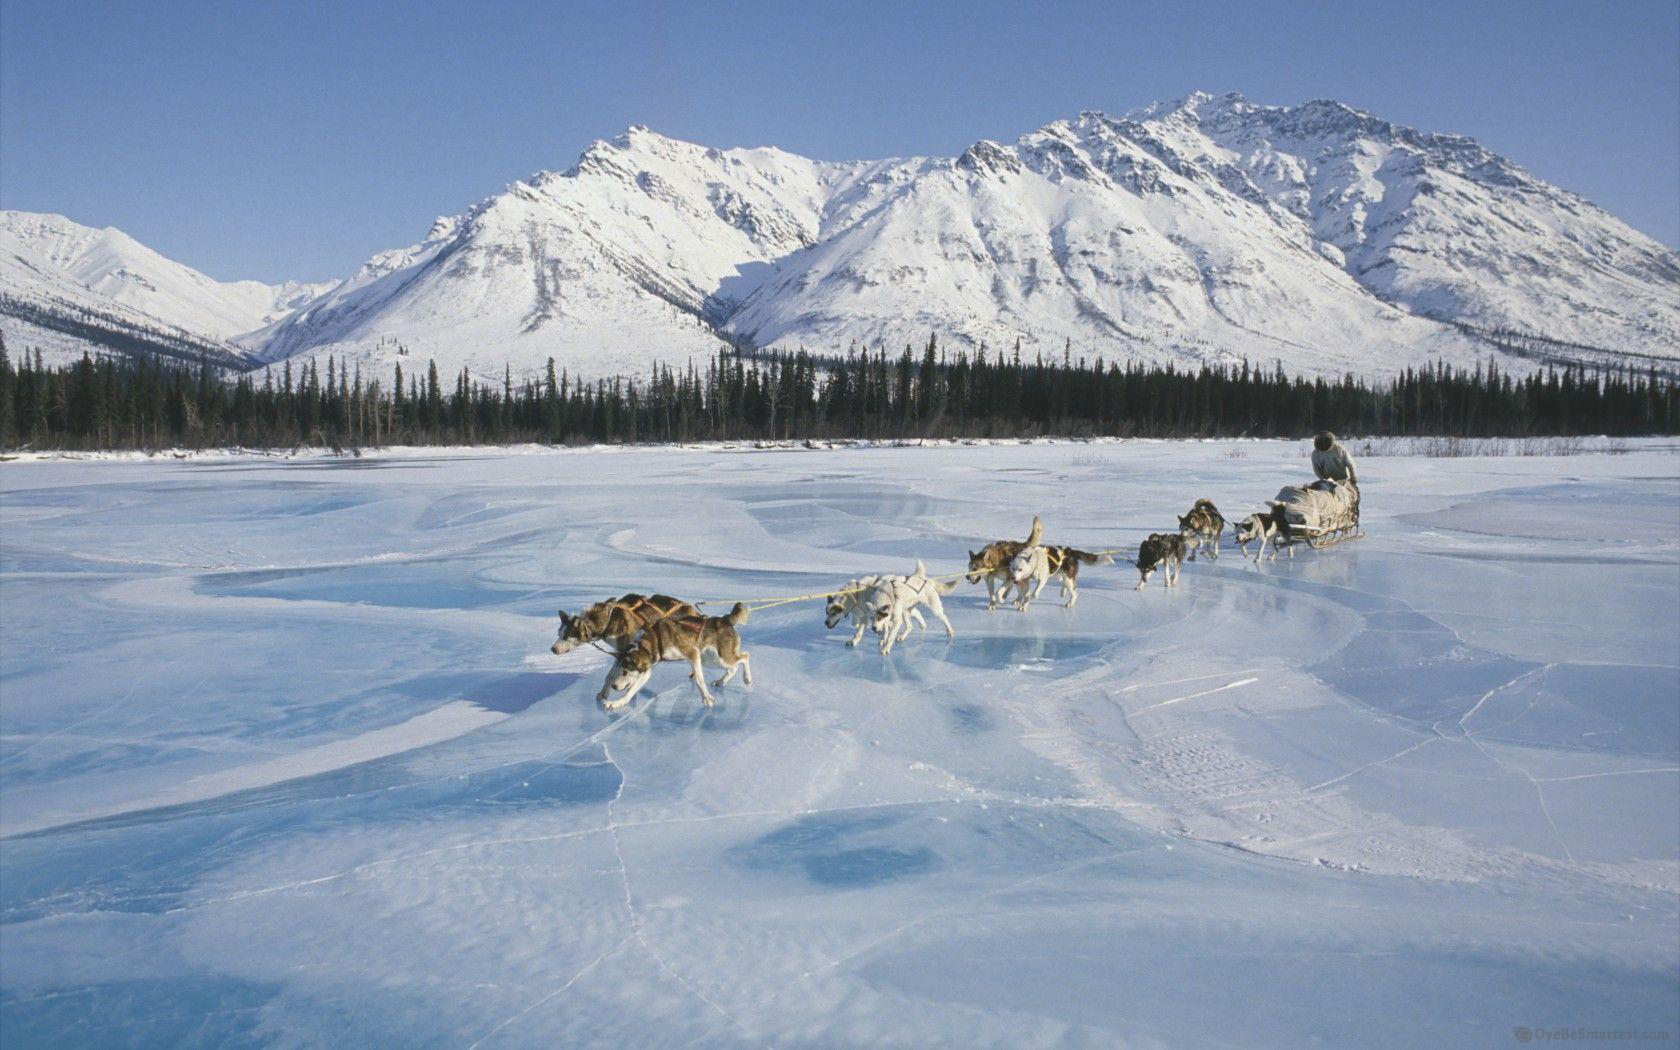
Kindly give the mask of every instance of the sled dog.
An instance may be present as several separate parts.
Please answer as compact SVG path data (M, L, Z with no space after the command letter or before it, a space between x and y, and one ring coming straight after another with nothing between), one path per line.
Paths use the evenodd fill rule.
M884 656L910 633L912 616L920 620L919 607L924 606L945 626L948 638L954 638L954 628L945 613L941 596L956 588L956 581L936 581L928 578L924 564L918 559L914 574L907 577L900 576L886 577L864 594L865 602L871 611L872 627L881 638L881 651Z
M1188 514L1179 517L1179 533L1185 538L1189 560L1195 561L1199 547L1208 546L1208 557L1216 561L1219 554L1221 536L1226 522L1212 501L1207 499L1198 499Z
M1077 601L1077 580L1080 564L1093 565L1113 562L1112 556L1095 554L1070 547L1034 544L1019 551L1010 563L1010 579L1017 593L1016 608L1023 612L1053 576L1059 579L1066 607L1071 609Z
M1268 541L1272 544L1271 560L1275 560L1278 547L1287 544L1292 558L1294 553L1289 524L1280 509L1275 508L1268 511L1257 512L1243 519L1234 529L1234 538L1246 562L1248 543L1258 540L1258 548L1254 560L1257 565L1265 554Z
M1009 591L1013 584L1010 567L1013 560L1024 548L1037 545L1042 538L1043 526L1040 518L1035 515L1028 539L1024 542L1005 540L994 541L977 551L968 551L968 567L965 578L970 584L984 581L988 591L988 611L995 609L1000 600L1007 600Z
M1159 568L1163 571L1164 586L1175 587L1186 552L1186 544L1182 535L1176 533L1166 534L1154 533L1141 542L1135 565L1140 573L1140 581L1135 589L1142 589L1152 574Z
M700 616L699 612L693 605L663 594L648 596L631 593L616 599L610 599L591 605L575 616L559 611L561 622L558 639L551 648L552 654L563 655L582 645L603 641L610 644L616 652L621 653L627 649L637 634L650 624L670 616ZM604 683L596 698L603 701L610 693L610 687Z
M891 581L908 579L901 576L886 574L860 577L851 581L839 592L828 597L825 613L825 627L834 629L842 620L849 619L856 629L847 644L850 648L857 646L865 630L872 626L874 618L873 608L869 603L869 595L878 585ZM908 615L918 627L926 628L926 621L919 609L912 607Z
M699 615L694 606L667 595L659 594L648 596L631 593L615 599L608 599L591 605L573 617L561 609L558 614L561 621L558 638L551 648L552 654L562 655L580 646L600 640L618 643L615 647L622 649L632 637L650 623L672 615Z
M740 648L738 626L746 621L749 611L738 601L727 615L719 617L677 616L657 620L647 626L629 648L622 653L607 681L612 690L623 690L622 696L602 702L608 711L625 706L647 682L658 662L686 660L691 666L691 676L706 706L713 706L715 701L706 686L702 661L703 655L712 654L726 667L725 673L712 684L722 686L732 679L738 667L743 671L745 683L750 687L752 679L748 654Z

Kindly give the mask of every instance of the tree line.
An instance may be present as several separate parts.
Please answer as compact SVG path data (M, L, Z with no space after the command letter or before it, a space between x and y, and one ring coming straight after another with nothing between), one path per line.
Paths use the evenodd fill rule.
M428 445L446 444L679 442L709 440L968 438L1053 436L1216 437L1298 437L1324 427L1345 434L1485 437L1670 434L1680 422L1680 384L1659 372L1549 365L1517 376L1488 363L1470 369L1438 363L1379 380L1307 378L1244 363L1186 367L1093 359L960 351L947 355L932 337L920 351L859 350L828 359L801 352L721 353L701 366L654 366L645 378L580 379L548 362L542 375L516 382L508 369L499 383L479 381L464 371L444 380L434 364L374 377L335 358L286 361L258 372L233 373L206 362L186 363L152 357L85 356L71 364L49 368L38 351L13 360L0 340L0 447L78 449Z

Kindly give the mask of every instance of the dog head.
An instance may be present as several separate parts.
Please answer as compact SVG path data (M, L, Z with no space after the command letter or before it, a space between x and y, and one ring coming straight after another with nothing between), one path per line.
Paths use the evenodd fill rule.
M825 612L825 628L832 629L846 616L847 606L845 598L849 596L836 594L828 596Z
M1023 548L1009 563L1009 576L1017 584L1022 584L1032 577L1034 573L1036 560L1041 556L1042 548L1035 546Z
M588 607L575 616L568 616L563 610L560 614L562 621L558 640L550 651L557 655L562 655L581 645L593 642L604 636L615 603L610 599Z
M1245 544L1258 538L1264 534L1264 527L1260 515L1252 514L1238 523L1235 532L1235 540L1240 544Z
M988 559L988 550L983 548L981 552L968 551L968 567L965 576L966 581L972 584L980 582L989 570Z
M890 587L877 587L868 592L866 598L871 628L877 634L885 634L891 623L896 603L893 591Z
M609 683L612 690L621 691L628 689L640 678L651 672L656 654L652 650L638 646L620 655L616 664Z
M561 621L556 642L551 647L551 652L556 655L564 655L587 641L579 630L581 622L580 618L571 616L562 609L558 613Z
M1140 574L1140 583L1147 583L1150 577L1166 559L1166 550L1165 537L1159 534L1152 534L1141 542L1135 564Z

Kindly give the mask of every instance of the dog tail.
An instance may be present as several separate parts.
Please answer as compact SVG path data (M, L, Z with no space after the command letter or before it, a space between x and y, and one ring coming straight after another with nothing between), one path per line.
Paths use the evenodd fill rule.
M942 594L949 593L957 588L962 578L958 579L935 581L933 585L936 591Z
M1085 565L1111 564L1113 560L1112 555L1092 553L1072 548L1066 548L1066 555Z
M749 611L746 605L740 602L736 602L730 611L724 618L731 626L738 626L748 621Z
M927 574L925 566L922 560L918 559L916 562L914 577L920 577L925 578Z
M1025 546L1030 547L1039 545L1043 535L1043 524L1040 517L1035 515L1033 519L1031 530Z

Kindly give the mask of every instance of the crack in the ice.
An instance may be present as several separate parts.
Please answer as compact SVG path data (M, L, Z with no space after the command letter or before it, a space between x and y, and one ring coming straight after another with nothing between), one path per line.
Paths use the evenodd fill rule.
M105 706L62 728L41 736L31 745L0 759L0 769L10 762L23 757L49 741L78 728L92 720L117 709L127 703L141 684L166 672L187 659L189 655L183 654L167 664L133 680L124 695L112 704ZM203 683L204 679L199 682L200 687Z
M1557 842L1568 860L1573 864L1575 860L1551 813L1540 781L1522 767L1507 763L1488 751L1471 731L1465 727L1465 723L1483 703L1494 695L1546 671L1556 665L1549 663L1531 669L1488 691L1459 719L1459 726L1464 738L1496 766L1519 774L1527 780L1535 790L1539 807Z
M1393 761L1432 743L1445 739L1432 725L1431 729L1434 735L1387 757L1367 763L1329 780L1303 788L1298 800L1303 800L1313 793L1325 788L1349 779L1359 774Z
M1604 772L1553 777L1530 778L1537 783L1549 783L1617 776L1669 773L1680 773L1680 767L1656 767L1640 769L1608 771Z
M1556 840L1568 860L1573 863L1575 859L1555 822L1545 798L1541 783L1523 768L1505 762L1487 750L1474 735L1467 732L1463 735L1475 748L1498 767L1518 773L1526 779L1535 790L1540 809Z
M630 942L631 937L627 936L615 945L592 960L567 979L564 983L501 1022L470 1044L467 1050L474 1050L505 1028L562 994L601 963L619 951Z
M1252 674L1264 670L1264 668L1248 668L1186 677L1176 679L1132 684L1120 688L1118 692L1124 694L1140 689L1182 684L1214 678L1227 677L1231 675Z
M1215 688L1201 691L1163 701L1126 713L1127 718L1160 708L1211 695L1254 683L1259 681L1258 677L1249 677L1230 682Z
M446 853L494 846L530 844L579 838L608 831L607 827L601 826L545 835L478 840L368 861L343 870L325 875L204 900L166 910L162 914L170 914L218 904L236 902L260 896L327 883L378 867L411 861Z
M1468 738L1470 734L1466 723L1491 697L1528 679L1544 673L1556 667L1555 663L1547 663L1522 673L1502 684L1490 689L1481 696L1472 707L1458 719L1458 725Z
M609 746L602 741L603 756L620 771L620 782L613 798L606 805L607 825L611 838L633 937L658 967L662 971L757 1044L769 1050L768 1046L743 1023L698 989L688 980L671 968L644 936L640 914L635 907L627 869L618 832L612 813L613 805L620 800L628 779L623 769L611 755Z

